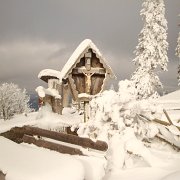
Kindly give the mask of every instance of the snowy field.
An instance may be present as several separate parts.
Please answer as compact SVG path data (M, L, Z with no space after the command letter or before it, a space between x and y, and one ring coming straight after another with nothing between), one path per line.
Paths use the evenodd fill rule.
M58 179L67 180L105 180L129 180L133 179L144 180L180 180L180 153L175 151L166 144L161 143L153 143L149 151L143 152L147 161L145 161L140 157L136 156L133 160L127 157L126 165L127 169L121 169L118 167L112 171L107 171L107 159L102 156L97 156L92 153L88 156L75 156L59 153L46 149L23 143L21 144L17 144L3 137L0 137L0 170L7 174L6 176L6 180L54 180ZM0 133L4 132L16 126L32 125L48 129L56 130L56 128L61 128L61 126L76 125L82 121L83 117L79 115L72 109L65 109L62 116L55 115L49 111L48 107L46 107L39 112L34 112L27 115L16 115L13 119L5 121L0 119ZM180 111L170 109L168 112L171 118L175 121L180 118ZM133 140L130 146L133 147ZM122 158L119 152L119 158Z
M48 150L49 149L40 148L33 145L24 144L17 144L3 137L0 137L0 168L3 172L7 174L6 179L9 180L37 180L41 179L46 180L54 180L58 179L69 180L79 180L83 179L90 180L116 180L118 179L127 180L131 179L135 177L139 180L180 180L180 154L169 151L163 146L157 149L157 145L153 145L156 149L151 149L152 153L157 159L152 162L152 167L143 161L134 162L133 166L128 168L128 169L115 172L105 172L106 162L105 158L99 157L89 156L75 156L67 155ZM6 121L0 121L0 131L2 132L7 130L15 126L32 125L42 124L42 119L36 119L40 115L36 113L32 113L27 116L22 115L16 116L12 120ZM49 124L46 119L44 126ZM57 124L57 118L56 121L52 118Z

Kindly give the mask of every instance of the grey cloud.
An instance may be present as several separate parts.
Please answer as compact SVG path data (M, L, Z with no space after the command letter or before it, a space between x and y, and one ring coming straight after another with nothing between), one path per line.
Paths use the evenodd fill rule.
M93 0L89 1L83 0L78 0L74 1L70 0L33 0L29 1L19 0L0 0L0 45L5 46L9 49L9 54L3 54L0 50L0 82L7 81L13 81L17 83L31 91L42 82L37 79L37 75L41 69L50 68L60 70L75 49L81 41L87 38L91 38L111 65L119 80L129 78L135 67L132 63L134 56L133 52L138 42L138 35L143 26L139 12L141 8L142 1L128 0ZM166 87L172 86L177 89L176 72L176 68L178 60L174 53L177 37L179 30L177 25L180 21L178 16L180 4L180 0L165 0L166 6L166 15L168 22L168 40L170 45L168 54L169 56L169 72L165 73L161 78ZM18 50L11 52L11 44L17 44L25 41L27 44L22 47L22 51ZM29 52L33 46L39 48L34 54ZM40 47L40 42L46 42L47 48ZM54 45L60 48L53 50ZM32 45L27 50L28 43Z

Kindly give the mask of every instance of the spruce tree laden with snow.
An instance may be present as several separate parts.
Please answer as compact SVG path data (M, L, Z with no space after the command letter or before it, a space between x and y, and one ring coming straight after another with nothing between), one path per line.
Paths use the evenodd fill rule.
M176 50L176 54L180 59L180 33L179 31L179 36L178 37ZM178 69L178 85L180 85L180 64L179 62Z
M132 80L135 82L138 93L138 99L145 98L152 96L157 93L157 91L162 85L157 75L157 70L167 71L167 65L168 61L167 52L168 48L167 37L167 22L165 18L165 9L164 0L144 0L142 7L143 7L140 13L144 22L144 26L140 33L139 38L139 42L137 46L135 51L136 57L133 61L137 67L136 71L133 73Z
M30 111L30 108L28 103L30 99L30 98L27 94L26 89L22 90L18 87L18 85L11 83L3 83L0 87L0 117L4 119L5 120L9 119L16 114L26 113Z

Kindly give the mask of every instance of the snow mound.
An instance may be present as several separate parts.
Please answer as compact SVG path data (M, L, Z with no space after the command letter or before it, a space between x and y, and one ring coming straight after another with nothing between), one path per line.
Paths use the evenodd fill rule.
M161 105L162 105L163 108L167 110L176 109L180 109L180 90L176 90L178 91L175 91L166 95L162 96L163 97L158 98L156 102Z
M180 104L180 90L176 90L178 91L175 91L166 95L163 96L158 99L158 101L164 102L163 101L165 102L168 101L172 101L179 102Z
M1 146L0 153L0 168L3 172L7 174L6 177L7 180L25 180L23 179L30 180L41 180L39 179L48 180L61 180L59 179L66 180L84 180L84 169L82 163L71 156L58 153L52 151L37 147L33 146L20 145L13 142L5 138L0 137L0 148ZM8 159L7 157L8 154Z
M180 178L180 171L178 171L173 173L172 173L163 178L162 180L179 180Z

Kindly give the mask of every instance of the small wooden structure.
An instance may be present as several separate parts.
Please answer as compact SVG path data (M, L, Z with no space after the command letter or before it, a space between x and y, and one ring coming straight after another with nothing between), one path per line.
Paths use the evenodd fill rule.
M88 105L92 95L95 95L100 92L103 91L107 80L110 78L116 78L111 68L107 65L106 61L98 49L92 41L88 39L86 39L79 45L67 62L63 68L61 72L56 71L52 70L45 70L41 71L38 77L44 81L48 83L48 87L55 89L61 96L61 98L56 98L52 96L52 93L47 94L43 97L41 97L41 93L39 93L40 98L46 103L47 101L52 107L53 111L62 114L62 108L68 106L68 98L71 93L71 95L73 100L78 103L82 101L84 102L84 109L86 109L85 114L85 120L89 120Z

